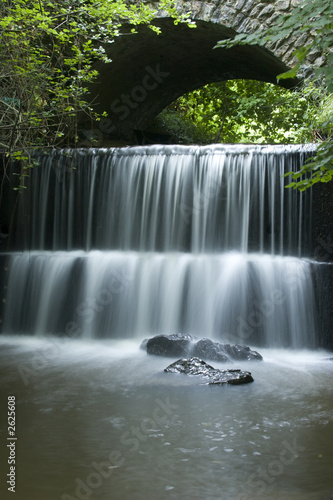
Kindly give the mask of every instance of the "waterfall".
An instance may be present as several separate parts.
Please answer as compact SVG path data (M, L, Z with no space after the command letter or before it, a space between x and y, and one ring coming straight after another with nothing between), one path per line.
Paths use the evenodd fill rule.
M293 146L218 146L196 147L175 146L169 147L153 146L124 148L111 150L67 150L42 157L40 167L32 169L30 189L21 199L16 226L20 227L13 243L18 250L66 250L81 249L130 250L159 252L182 251L196 253L231 251L255 251L281 255L303 255L309 236L308 215L311 211L308 192L301 196L294 191L284 189L284 171L296 169L306 150Z
M193 146L158 146L112 149L55 151L49 155L40 155L40 165L32 170L28 188L20 200L9 252L3 331L9 333L48 334L78 336L88 338L139 338L156 334L181 332L235 343L294 348L315 346L315 315L311 265L307 258L311 227L311 194L284 189L284 172L297 169L307 155L306 148L299 146L228 146L214 145L205 147Z

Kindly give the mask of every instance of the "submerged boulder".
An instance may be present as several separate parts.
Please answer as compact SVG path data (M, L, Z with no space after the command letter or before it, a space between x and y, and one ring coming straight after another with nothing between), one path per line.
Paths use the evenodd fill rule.
M224 343L215 342L210 339L205 338L200 340L189 334L184 334L179 333L170 335L158 335L150 339L145 339L142 343L140 347L151 354L169 357L177 356L194 357L221 362L245 361L262 360L262 356L257 352L252 350L247 346L235 344L235 345Z
M198 357L192 357L190 358L185 358L179 359L175 362L169 365L164 371L170 373L176 373L194 376L200 376L203 380L205 384L212 385L218 385L227 384L236 385L253 382L254 380L250 372L242 371L239 369L228 369L224 370L216 369Z

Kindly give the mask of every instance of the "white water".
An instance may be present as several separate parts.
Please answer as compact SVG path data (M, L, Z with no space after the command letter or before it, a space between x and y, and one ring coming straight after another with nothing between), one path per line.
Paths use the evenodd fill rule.
M282 347L310 347L315 345L315 335L314 300L309 262L296 258L254 254L231 253L215 254L108 252L35 252L12 255L10 261L4 328L5 332L28 332L42 335L46 332L61 335L81 336L87 338L139 338L156 334L182 332L229 342Z
M153 146L110 150L66 151L45 157L40 168L32 170L32 196L23 197L19 210L20 220L24 220L24 226L16 235L16 244L19 249L52 250L92 249L206 253L226 251L257 252L284 255L304 255L311 226L309 216L311 207L309 193L300 194L296 191L284 189L284 172L297 169L305 157L306 149L299 146L249 146L171 147Z
M332 468L333 455L332 362L326 359L332 355L318 350L305 350L316 345L316 312L312 277L317 265L305 258L310 227L310 200L305 196L283 189L282 172L296 168L304 158L301 147L246 147L195 148L133 148L111 151L79 151L80 161L56 154L45 160L42 170L33 170L32 189L22 200L13 252L0 256L6 263L4 322L0 339L1 402L6 402L8 395L15 395L17 423L16 499L21 500L188 500L330 500L333 491ZM162 371L173 359L147 355L138 348L142 338L159 333L180 332L259 347L265 361L237 363L237 368L251 371L255 382L237 387L211 387L199 385L196 378L167 374ZM1 470L0 496L9 499L6 483L8 448L0 447ZM7 437L7 424L2 420L0 432Z
M251 146L169 147L153 147L55 153L44 159L41 168L32 171L32 194L22 198L19 213L25 216L24 231L17 230L17 241L26 251L9 254L6 299L3 331L42 335L48 333L89 338L139 338L160 333L191 333L198 336L254 345L301 348L315 346L315 316L311 264L303 258L296 258L305 252L310 229L310 197L284 188L283 172L297 168L304 159L305 150L298 146Z

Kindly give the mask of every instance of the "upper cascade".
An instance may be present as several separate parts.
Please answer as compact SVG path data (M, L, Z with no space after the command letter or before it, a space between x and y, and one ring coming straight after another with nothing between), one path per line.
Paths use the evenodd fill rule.
M163 146L162 145L106 149L87 149L55 151L47 155L39 154L40 165L31 169L30 186L21 197L17 213L17 220L10 245L13 250L105 250L208 253L229 251L256 252L283 255L305 255L310 228L311 195L284 188L287 180L282 176L285 172L298 170L310 152L310 146L211 145L207 146Z

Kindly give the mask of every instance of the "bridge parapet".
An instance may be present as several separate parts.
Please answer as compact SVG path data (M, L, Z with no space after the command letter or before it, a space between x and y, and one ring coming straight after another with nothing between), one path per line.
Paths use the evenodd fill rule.
M253 33L260 27L270 27L279 16L290 13L294 7L298 5L301 0L236 0L213 0L209 2L201 1L186 1L178 1L177 11L180 15L187 14L194 20L198 20L220 24L232 29L239 33ZM273 44L267 44L267 48L290 67L295 61L292 54L298 48L313 40L313 36L309 36L305 34L300 37L292 37L283 41L279 41ZM314 63L315 66L320 66L323 62L320 52L313 52L309 57L309 62ZM156 17L165 17L165 11L159 11Z

